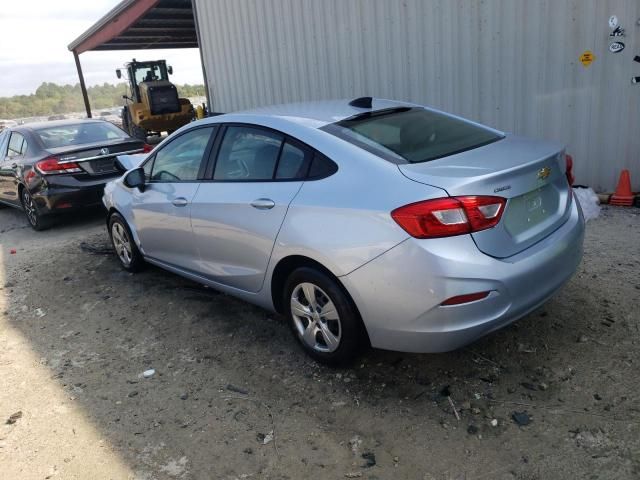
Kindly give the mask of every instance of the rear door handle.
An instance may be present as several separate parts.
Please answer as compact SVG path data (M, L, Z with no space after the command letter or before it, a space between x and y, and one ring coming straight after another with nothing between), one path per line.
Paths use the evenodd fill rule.
M177 207L183 207L187 205L188 203L187 199L183 197L177 197L179 198L175 198L172 202L173 205Z
M18 165L17 166L17 162L16 164L15 162L11 164L11 168L14 169L16 169Z
M273 200L266 198L260 198L251 202L251 206L257 209L262 210L267 210L272 208L275 206L275 202Z

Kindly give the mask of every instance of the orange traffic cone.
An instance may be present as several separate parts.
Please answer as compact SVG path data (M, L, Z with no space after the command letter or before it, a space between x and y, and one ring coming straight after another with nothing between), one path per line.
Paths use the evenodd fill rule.
M610 199L609 204L613 205L624 206L632 206L634 200L634 196L631 190L630 173L626 169L621 172L618 184L615 192Z

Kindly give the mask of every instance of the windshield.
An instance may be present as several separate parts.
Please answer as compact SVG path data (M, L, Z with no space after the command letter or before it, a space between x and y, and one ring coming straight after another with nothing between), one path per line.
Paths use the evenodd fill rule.
M110 123L106 122L87 122L85 123L73 124L47 127L36 130L36 132L44 144L46 148L55 148L73 145L87 144L127 138L128 137L126 133Z
M323 127L324 130L387 160L397 164L426 162L489 144L503 138L501 134L475 124L441 113L419 108L402 107L363 114Z
M151 81L166 80L168 79L165 69L158 64L154 65L148 66L139 66L135 68L135 83L138 84L141 82L147 82Z

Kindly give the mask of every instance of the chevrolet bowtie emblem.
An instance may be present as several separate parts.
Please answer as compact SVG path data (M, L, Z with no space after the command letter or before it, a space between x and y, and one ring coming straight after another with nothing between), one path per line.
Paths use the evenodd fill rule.
M544 180L544 179L548 178L551 173L551 169L549 167L545 167L541 169L540 169L537 174L537 178L540 179Z

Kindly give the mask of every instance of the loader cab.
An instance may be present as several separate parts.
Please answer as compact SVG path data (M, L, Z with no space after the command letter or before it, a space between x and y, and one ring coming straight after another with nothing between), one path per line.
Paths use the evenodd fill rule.
M131 100L135 103L141 102L140 87L140 83L144 82L161 81L169 81L168 75L173 73L172 66L167 66L165 60L139 62L135 60L126 64L125 66L129 83L129 87L131 94ZM122 77L122 71L118 68L115 73L119 79Z

